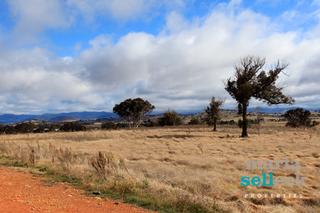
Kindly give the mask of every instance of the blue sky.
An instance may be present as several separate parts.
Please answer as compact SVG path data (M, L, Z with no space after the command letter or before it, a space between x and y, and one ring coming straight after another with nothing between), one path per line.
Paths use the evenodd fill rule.
M123 36L131 32L143 32L155 35L160 34L166 23L166 18L168 13L175 11L182 15L189 20L205 18L211 11L222 4L230 4L229 0L190 0L182 3L177 2L174 6L167 7L163 5L159 6L154 5L144 14L137 14L131 17L120 18L116 18L111 15L105 14L99 14L95 17L88 20L88 18L78 14L72 17L72 22L67 27L57 28L45 28L40 32L41 36L37 38L36 44L49 48L55 53L60 56L67 56L74 55L78 53L75 47L88 48L88 42L96 36L103 34L110 35L115 42ZM315 2L302 0L247 0L241 1L232 1L240 6L237 10L248 9L266 16L271 19L277 20L285 14L289 12L299 12L299 14L295 14L297 20L292 21L291 25L282 26L281 30L285 31L298 29L303 30L307 30L314 26L317 22L311 14L317 10ZM9 1L2 0L0 4L1 11L0 18L1 27L3 31L10 34L14 29L19 19L10 6ZM73 9L65 8L67 14ZM109 1L105 1L107 5Z
M148 99L155 104L158 110L172 109L183 110L204 108L212 95L225 99L225 107L234 107L234 102L224 90L223 81L233 73L233 66L240 58L250 54L266 57L270 65L278 59L290 64L287 71L290 75L280 77L279 85L284 87L286 93L296 98L298 105L309 107L320 107L320 88L317 83L320 75L318 68L320 52L319 42L320 24L320 1L295 0L227 0L223 1L215 0L101 0L94 1L85 0L0 0L0 72L3 76L0 82L0 111L4 113L35 113L84 110L101 110L110 111L114 104L125 98L140 96ZM253 101L252 107L262 103Z

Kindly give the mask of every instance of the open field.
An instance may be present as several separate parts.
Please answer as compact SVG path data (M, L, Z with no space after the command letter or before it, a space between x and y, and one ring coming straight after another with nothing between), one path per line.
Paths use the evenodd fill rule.
M3 156L7 156L35 166L44 165L55 170L63 171L82 180L85 186L95 187L99 190L105 189L122 190L123 194L131 192L145 201L147 196L151 197L148 205L135 202L150 208L158 209L162 206L177 206L177 211L188 212L193 211L185 202L190 202L194 204L194 212L198 211L219 212L227 211L232 212L320 212L320 128L300 129L292 129L284 127L284 123L267 121L259 129L256 125L249 129L250 138L246 139L239 138L240 129L232 126L218 127L218 132L212 132L210 128L203 126L185 126L173 128L151 128L131 130L97 131L70 133L54 133L36 134L4 135L0 136L0 151ZM262 174L256 171L248 171L245 166L245 161L254 159L261 160L290 160L299 162L301 166L301 174L305 179L305 183L302 187L292 186L277 186L272 188L264 187L259 188L250 186L246 188L240 186L240 178L244 175ZM95 172L89 160L99 152L107 153L113 165L105 180L93 181ZM304 198L245 198L245 193L279 193L284 194L295 193ZM274 174L289 177L295 176L289 171L279 170ZM119 181L115 184L118 179L127 181ZM168 211L165 207L162 211Z

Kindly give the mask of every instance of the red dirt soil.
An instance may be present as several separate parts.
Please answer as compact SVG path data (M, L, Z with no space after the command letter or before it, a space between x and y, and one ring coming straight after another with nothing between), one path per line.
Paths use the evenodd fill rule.
M120 203L110 200L85 196L80 190L75 189L68 185L61 183L48 186L39 178L25 172L16 171L8 168L0 167L0 212L3 213L31 213L39 212L43 213L48 212L60 213L64 212L71 213L136 213L146 213L148 211L126 204Z

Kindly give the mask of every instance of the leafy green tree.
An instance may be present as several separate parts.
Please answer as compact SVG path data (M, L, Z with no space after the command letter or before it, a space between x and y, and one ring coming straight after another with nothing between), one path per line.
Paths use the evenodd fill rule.
M135 127L139 127L142 122L143 119L146 114L151 112L155 107L146 100L144 100L140 98L136 98L134 99L128 99L124 101L119 104L116 104L113 109L113 112L117 114L122 118L126 120L129 124L131 128L133 126Z
M247 128L247 109L251 98L255 98L261 101L265 102L270 105L275 104L290 104L294 102L292 98L287 96L282 93L282 88L275 85L280 73L288 66L278 63L272 68L265 72L265 59L259 57L249 56L242 59L241 60L240 64L236 65L235 68L236 72L234 78L228 78L225 89L238 103L239 114L242 114L243 125L242 126L242 137L248 137Z
M208 125L213 125L214 127L213 131L216 131L217 127L217 122L220 118L220 109L224 101L218 100L214 97L213 96L209 105L206 109L205 111L207 115L206 120Z

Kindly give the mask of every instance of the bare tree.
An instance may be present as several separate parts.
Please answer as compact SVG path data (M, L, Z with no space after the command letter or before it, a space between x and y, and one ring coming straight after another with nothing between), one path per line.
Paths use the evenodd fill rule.
M223 103L224 102L220 100L216 100L215 96L214 98L213 96L209 105L206 109L205 111L207 115L207 124L209 125L213 125L214 127L213 131L216 131L217 123L217 122L220 117L220 108Z
M282 88L275 85L277 78L278 80L279 74L289 65L281 64L278 61L275 66L267 71L264 70L265 64L265 59L259 57L249 56L241 59L240 64L235 66L235 77L227 80L226 86L226 90L238 103L238 108L239 114L242 114L243 123L242 128L242 137L248 137L247 128L248 127L247 120L247 109L251 98L255 98L264 102L270 105L275 104L291 104L295 101L292 98L287 96L282 93Z

